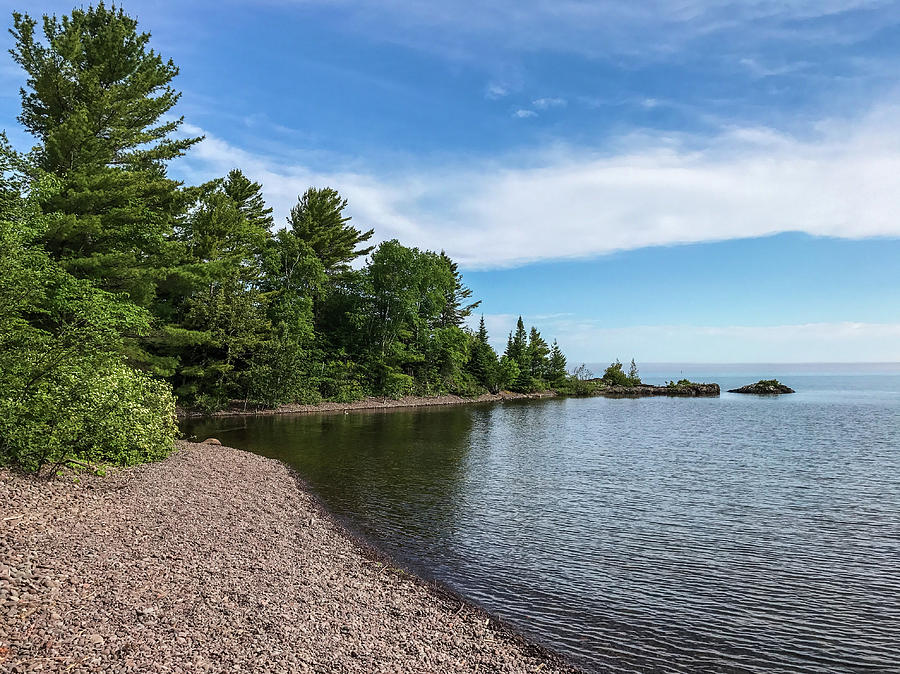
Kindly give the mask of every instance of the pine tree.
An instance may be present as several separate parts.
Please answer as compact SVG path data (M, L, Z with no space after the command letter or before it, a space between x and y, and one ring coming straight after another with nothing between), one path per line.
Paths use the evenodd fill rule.
M347 200L340 197L339 193L333 189L327 188L311 188L298 198L298 202L292 209L288 218L288 222L294 235L307 242L322 262L326 273L333 273L347 269L352 261L358 257L368 255L375 247L356 248L371 238L374 233L373 229L363 232L348 224L351 218L342 214L347 205Z
M273 209L266 206L262 193L262 186L246 177L240 169L233 169L226 177L223 183L223 192L237 204L239 210L250 227L260 230L270 230L274 225L274 220L272 216Z
M567 361L556 340L554 340L551 348L548 367L548 378L551 384L558 385L566 378L566 371Z
M480 343L484 344L488 344L488 335L485 324L484 316L482 315L480 319L479 325L479 329L477 333L477 339Z
M506 354L511 359L515 361L519 367L520 371L530 371L529 355L527 351L528 341L528 334L526 331L522 317L518 317L515 333L510 333Z
M170 261L167 241L172 231L174 215L184 208L177 182L166 178L166 162L182 154L201 138L173 138L183 120L166 118L181 95L170 86L179 69L148 48L150 33L138 33L136 21L114 6L108 9L102 2L95 7L74 10L67 17L43 16L43 42L34 34L38 22L26 14L14 14L12 58L27 72L26 87L21 90L22 110L19 121L40 141L35 153L40 167L64 179L60 190L41 205L45 213L53 213L45 238L48 250L76 276L96 280L103 289L128 293L133 301L147 307L153 302L156 286Z
M492 392L496 392L500 384L498 368L499 364L496 352L490 345L483 315L479 324L479 329L473 341L468 368L479 384Z
M441 261L449 268L453 279L453 286L446 292L445 304L440 323L443 327L456 326L461 326L467 317L471 315L471 312L481 304L481 300L470 303L465 303L472 295L472 290L463 284L462 276L458 269L458 265L442 250L440 256Z
M544 379L548 368L547 358L550 352L548 345L539 332L535 327L531 327L529 337L528 347L527 350L531 376L536 379Z
M641 383L638 370L634 358L632 358L630 365L629 371L628 375L629 385L633 386L640 385Z

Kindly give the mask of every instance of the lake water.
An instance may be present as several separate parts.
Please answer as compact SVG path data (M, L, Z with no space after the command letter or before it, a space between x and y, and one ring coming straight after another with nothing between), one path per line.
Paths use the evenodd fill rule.
M660 365L642 372L651 384L684 375L731 388L775 375L799 392L791 396L762 397L727 394L715 399L560 399L372 413L221 419L193 424L186 431L280 459L296 467L331 510L358 532L418 573L440 581L591 671L845 672L850 671L900 671L900 369L886 365L856 376L839 367L715 367Z

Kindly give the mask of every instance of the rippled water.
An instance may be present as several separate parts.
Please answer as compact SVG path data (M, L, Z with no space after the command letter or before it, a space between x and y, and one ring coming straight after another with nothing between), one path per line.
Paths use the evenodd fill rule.
M332 511L416 571L442 581L592 671L716 671L755 672L900 671L900 375L819 376L806 373L782 377L798 394L774 398L723 394L720 399L566 399L394 412L217 420L186 429L197 434L214 434L228 444L279 458L297 467ZM707 378L730 388L760 378L733 374ZM659 372L658 380L680 374Z

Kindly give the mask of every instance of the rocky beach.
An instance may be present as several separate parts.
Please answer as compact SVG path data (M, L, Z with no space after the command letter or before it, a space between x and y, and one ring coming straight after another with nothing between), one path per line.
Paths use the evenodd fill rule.
M280 462L218 445L182 443L166 461L111 472L107 477L69 475L47 482L0 469L0 670L11 672L52 671L180 672L219 671L315 672L568 672L573 670L551 653L526 641L478 609L443 590L404 572L356 540L322 510L293 471Z

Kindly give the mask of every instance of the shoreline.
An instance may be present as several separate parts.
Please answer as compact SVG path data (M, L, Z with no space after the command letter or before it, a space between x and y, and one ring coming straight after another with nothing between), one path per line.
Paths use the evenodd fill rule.
M182 408L176 410L177 419L194 419L220 417L253 416L268 416L286 414L301 414L334 413L354 411L400 409L424 407L447 406L560 397L555 391L549 390L541 392L524 394L505 391L495 394L487 393L471 398L450 394L435 396L407 396L397 399L377 397L368 397L348 403L325 401L315 404L302 404L292 403L281 405L275 408L246 408L239 402L233 402L229 408L210 413L199 412Z
M561 394L551 389L533 393L518 393L505 391L495 394L487 393L471 398L450 394L435 396L407 396L397 399L377 397L367 397L360 400L347 403L328 401L315 404L288 403L274 408L246 407L238 401L233 401L229 408L210 413L180 408L175 411L178 420L223 417L259 416L270 416L286 414L321 414L357 411L373 411L476 404L523 400L532 400L563 397L587 398L591 397L620 398L665 397L717 397L721 394L719 385L714 383L675 387L659 386L643 384L631 387L609 386L583 396Z
M111 471L105 478L82 474L74 484L71 475L48 482L0 469L0 505L11 516L0 523L0 670L91 671L107 666L122 671L231 671L448 671L577 672L577 668L440 584L411 574L344 525L320 503L297 472L279 461L219 445L180 442L171 456L161 462Z

